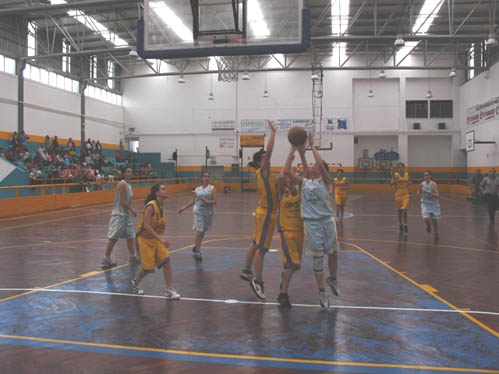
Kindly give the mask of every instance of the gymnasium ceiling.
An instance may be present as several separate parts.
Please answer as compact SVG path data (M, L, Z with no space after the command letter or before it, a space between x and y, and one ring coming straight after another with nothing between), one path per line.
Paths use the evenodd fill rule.
M491 32L495 34L498 30L496 22L496 0L441 0L442 4L427 32L422 35L413 35L412 28L425 0L349 0L348 26L342 35L332 34L331 7L344 0L304 0L304 5L310 10L312 18L312 44L306 53L313 61L320 62L331 55L333 47L342 42L346 49L346 59L361 55L365 61L364 69L380 68L379 60L383 56L385 66L394 68L393 57L397 50L393 45L397 35L401 34L406 42L416 42L411 52L425 57L421 63L421 68L437 68L436 60L440 55L448 53L454 56L454 62L448 66L464 67L466 54L472 43L482 43L488 39ZM11 20L15 17L18 31L23 21L34 21L42 31L46 41L38 50L39 57L60 53L51 41L58 35L71 41L75 55L89 56L96 53L108 56L118 62L122 68L122 74L134 75L134 65L146 63L141 58L129 56L130 49L136 45L137 21L142 13L142 0L66 0L66 4L61 0L59 5L49 5L51 0L1 0L0 5L0 23L12 25ZM68 15L67 10L78 9L99 22L126 42L129 46L117 47L100 35ZM188 65L192 71L206 72L207 66L193 59L189 60L171 60L166 61L182 70ZM253 71L265 70L269 56L253 57ZM296 56L287 56L282 69L295 69ZM153 63L149 63L152 75L156 70ZM348 68L348 59L343 66L339 65L335 68Z

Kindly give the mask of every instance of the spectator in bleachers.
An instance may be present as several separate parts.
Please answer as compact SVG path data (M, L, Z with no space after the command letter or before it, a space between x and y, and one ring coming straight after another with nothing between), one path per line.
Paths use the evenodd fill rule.
M92 143L90 138L88 138L85 144L85 149L88 153L92 152Z
M44 140L43 145L45 149L48 153L48 151L50 148L51 147L51 143L49 135L46 135L46 136Z
M75 149L75 144L72 139L71 136L68 140L67 144L66 145L66 150L70 151L74 151Z
M39 156L42 162L49 162L49 156L47 151L45 147L45 143L40 145L37 151L37 153Z
M4 158L5 160L5 155L4 150L1 146L0 149L0 158Z
M25 132L26 131L22 130L19 135L18 140L18 144L22 145L27 146L27 141L29 138L25 133Z
M96 152L96 144L95 140L92 140L91 147L92 145L92 153Z
M59 146L58 137L56 136L54 136L53 141L52 139L50 151L56 153L59 151Z
M9 149L12 148L14 148L14 152L18 144L18 134L16 131L10 136L9 141Z
M97 142L95 144L95 152L100 153L102 152L102 146L99 140L97 140Z
M9 161L13 163L16 163L15 152L13 147L11 146L8 150L7 152L6 159Z

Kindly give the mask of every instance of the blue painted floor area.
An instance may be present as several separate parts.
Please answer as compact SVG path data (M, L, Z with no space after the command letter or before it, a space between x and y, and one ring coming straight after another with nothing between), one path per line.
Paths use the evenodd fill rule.
M282 311L274 305L213 303L208 301L175 301L119 295L101 295L81 293L38 292L0 303L0 334L92 343L204 353L271 357L276 358L336 362L341 364L299 363L191 355L47 342L0 338L0 342L6 344L36 344L61 349L78 349L115 354L193 361L214 362L251 366L279 367L311 370L380 373L437 372L433 370L414 369L415 366L459 368L499 370L499 346L497 338L457 313L340 309L333 306L354 306L449 309L447 306L367 256L358 252L342 252L340 256L339 277L342 297L331 296L332 307L327 312L318 308L317 292L309 258L305 256L302 270L296 273L291 283L289 293L293 304L309 304L315 307L294 305L292 309ZM180 252L172 256L175 286L184 297L206 299L230 299L256 301L247 283L238 278L242 254L226 249L206 249L202 266L192 263L189 251ZM83 290L128 293L130 280L137 269L129 266L57 287L62 290ZM279 252L266 255L264 275L268 302L275 302L280 281L281 261ZM147 295L162 295L164 283L160 272L144 279L143 286ZM411 367L387 367L382 365L406 365ZM355 363L371 365L358 367ZM176 269L175 262L183 264Z

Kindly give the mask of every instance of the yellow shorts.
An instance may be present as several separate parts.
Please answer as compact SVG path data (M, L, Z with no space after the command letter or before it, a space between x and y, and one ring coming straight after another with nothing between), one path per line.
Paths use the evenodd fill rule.
M143 269L147 272L153 272L155 269L155 267L160 268L169 261L169 255L168 251L164 245L160 241L155 238L150 238L152 239L142 237L142 235L137 235L136 245L140 258Z
M335 193L335 204L339 206L345 206L346 204L347 198L347 194L345 193Z
M268 211L264 209L257 208L255 215L253 241L259 249L265 251L269 249L271 244L273 235L275 228L277 216L277 211Z
M301 265L301 261L304 243L304 234L303 230L299 231L283 231L279 232L279 236L281 253L283 264L285 269L294 268L292 269L296 270L300 269Z
M397 210L407 210L409 206L410 195L408 194L405 194L401 195L395 195L395 199Z

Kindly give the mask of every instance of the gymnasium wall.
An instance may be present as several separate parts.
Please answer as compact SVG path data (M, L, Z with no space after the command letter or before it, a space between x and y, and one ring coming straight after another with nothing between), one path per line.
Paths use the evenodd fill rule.
M497 115L495 120L491 120L477 125L467 125L467 109L479 104L482 104L491 99L499 96L499 64L494 64L489 71L483 72L460 87L460 97L461 104L459 108L459 113L461 128L463 134L461 148L465 149L465 133L471 130L475 130L475 140L488 141L495 141L497 144L476 144L474 151L466 154L467 158L468 172L473 172L475 168L481 167L482 169L494 166L499 166L499 118ZM481 171L486 173L486 169Z
M80 95L25 79L24 84L24 126L26 134L42 136L48 135L52 136L56 135L61 138L67 138L80 139ZM99 140L103 143L119 145L123 126L123 108L119 106L110 104L86 97L86 137ZM0 109L3 117L0 123L0 131L17 131L17 77L0 73Z
M170 158L174 148L178 149L180 165L193 166L204 164L204 150L207 145L212 154L222 155L221 162L227 164L237 149L219 148L221 138L235 137L234 131L218 134L211 132L211 121L217 120L252 119L307 119L312 117L312 107L310 71L281 71L262 73L250 72L251 80L234 83L217 82L218 74L185 75L185 83L179 85L177 76L131 79L124 81L124 121L136 130L129 135L140 139L141 152L162 152L162 162ZM441 119L414 120L405 118L405 100L426 100L425 96L428 89L428 72L416 70L386 70L388 78L378 79L376 70L372 74L365 70L324 71L323 118L333 117L348 118L348 129L323 132L323 147L333 141L333 151L324 152L326 160L351 168L355 167L364 148L354 145L354 137L374 136L369 142L369 155L386 146L386 136L390 137L390 148L401 154L401 160L410 166L414 163L409 156L409 138L419 136L428 137L446 134L451 146L435 147L423 140L418 143L421 152L430 153L434 156L427 159L425 167L438 167L445 160L448 168L463 167L466 161L460 151L461 143L461 133L458 123L459 84L463 81L463 72L458 72L458 77L451 79L447 70L431 72L430 83L434 99L454 100L455 116L451 119L445 119L447 130L438 130L437 126ZM283 165L288 148L284 133L278 133L273 165ZM412 122L422 122L422 130L412 130ZM215 100L207 100L211 85ZM367 98L368 89L374 90L374 98ZM269 98L262 97L265 86L269 92ZM247 155L253 150L245 150L244 161L247 162ZM421 160L415 158L418 167Z

